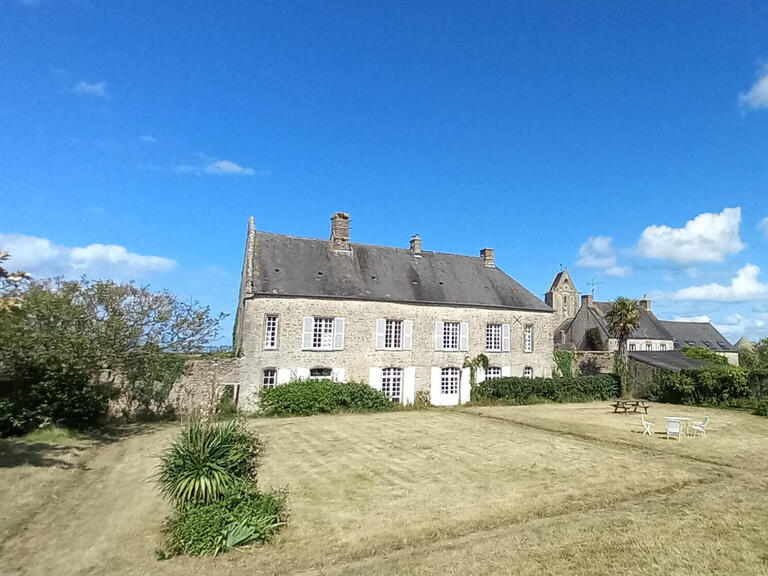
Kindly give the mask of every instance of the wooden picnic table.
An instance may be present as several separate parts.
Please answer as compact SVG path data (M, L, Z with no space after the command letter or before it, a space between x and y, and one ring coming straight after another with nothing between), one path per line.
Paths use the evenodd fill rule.
M632 413L637 413L641 408L647 415L649 406L642 400L619 400L611 404L614 408L614 413L622 412L627 415L631 409Z

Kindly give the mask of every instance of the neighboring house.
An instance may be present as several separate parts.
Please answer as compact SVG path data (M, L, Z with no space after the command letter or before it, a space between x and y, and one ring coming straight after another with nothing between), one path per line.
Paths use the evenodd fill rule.
M663 325L672 336L675 350L681 350L686 346L706 347L726 357L731 365L738 365L738 347L730 343L710 322L661 321Z
M711 361L687 357L681 350L674 350L663 352L629 352L629 371L633 385L633 396L638 397L645 397L649 386L653 383L654 375L659 371L666 371L679 372L685 369L697 369L712 365Z
M310 239L257 231L250 218L235 332L235 348L239 364L237 397L248 406L257 401L259 389L303 378L332 378L339 381L365 381L400 403L411 403L420 391L435 405L450 405L469 400L469 370L461 368L465 359L484 352L490 360L490 376L550 376L552 368L553 330L556 322L552 309L495 265L493 249L482 249L479 257L423 251L419 236L412 237L409 249L351 243L349 214L337 213L332 218L330 240ZM478 382L488 376L480 373Z
M614 353L618 348L618 340L609 334L607 316L612 306L611 302L594 301L591 295L581 296L581 306L576 309L574 303L579 295L567 270L563 270L557 274L544 300L553 308L560 323L555 330L555 346L559 348L569 348L583 351L592 350L605 350ZM738 349L729 343L711 323L664 321L657 318L651 309L651 300L645 296L638 301L640 316L639 324L627 343L629 352L668 352L682 349L685 345L706 347L726 357L731 364L738 365Z

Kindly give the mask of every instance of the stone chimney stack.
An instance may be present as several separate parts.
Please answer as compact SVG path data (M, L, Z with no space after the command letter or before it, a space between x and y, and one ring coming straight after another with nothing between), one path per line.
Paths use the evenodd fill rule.
M495 267L495 250L491 248L485 248L480 251L480 253L486 267Z
M652 310L651 309L651 300L644 294L642 300L641 298L638 302L639 307L648 311Z
M418 234L414 234L410 241L410 251L414 256L421 257L422 247L422 240Z
M591 294L586 294L581 296L581 306L583 307L588 306L586 307L592 306L593 300L593 298Z
M331 225L330 248L336 252L351 252L350 237L350 216L348 213L336 212L331 219L332 225Z

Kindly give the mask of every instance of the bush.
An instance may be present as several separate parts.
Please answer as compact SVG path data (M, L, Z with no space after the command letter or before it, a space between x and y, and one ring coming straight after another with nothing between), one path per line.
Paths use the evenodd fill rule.
M261 493L252 482L243 482L238 484L220 499L207 504L188 503L178 507L168 520L166 526L168 534L168 549L164 556L169 556L183 553L191 555L218 554L232 547L249 543L268 541L286 520L285 493Z
M757 403L752 414L760 416L768 417L768 398L761 398Z
M726 357L706 347L694 346L684 346L682 350L686 357L707 360L718 365L725 365L729 363Z
M255 481L263 445L257 435L247 430L243 420L231 420L208 427L201 424L199 420L194 420L184 428L169 450L162 456L157 480L161 491L165 497L178 506L188 503L208 503L222 498L229 493L242 481Z
M539 378L505 377L487 380L477 385L473 391L473 400L481 402L486 401L495 401L510 404L529 404L548 400L558 402L585 402L597 400L603 400L618 397L620 390L618 377L612 374L599 374L588 376L578 376L570 378Z
M299 416L346 411L365 412L387 411L393 409L393 404L383 393L370 387L366 384L353 382L341 383L328 380L300 380L261 390L260 405L262 414L272 416Z
M694 370L684 370L678 373L667 371L656 371L652 385L649 390L648 399L660 402L680 404L695 404L736 406L743 405L745 399L750 398L751 393L747 380L746 372L739 367L728 365L718 365Z

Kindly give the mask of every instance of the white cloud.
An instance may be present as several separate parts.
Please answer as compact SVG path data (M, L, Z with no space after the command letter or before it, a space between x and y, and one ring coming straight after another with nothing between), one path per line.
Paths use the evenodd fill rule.
M617 259L612 244L612 238L605 236L590 237L579 249L579 258L576 263L578 266L596 268L603 268L606 275L617 277L623 277L628 275L631 269L628 267L622 267L617 265Z
M726 208L720 213L702 213L692 220L688 221L683 228L674 228L664 225L651 225L642 232L638 245L639 253L648 258L665 259L677 262L723 262L726 255L739 253L745 246L740 240L739 229L741 218L741 207Z
M759 225L760 230L762 230L765 235L768 236L768 217L765 217L761 222Z
M108 97L106 89L106 82L104 81L93 83L89 83L81 80L72 90L73 93L81 95L100 97Z
M182 173L193 173L199 175L203 174L216 175L229 175L252 176L257 174L257 171L252 168L242 166L234 162L227 160L221 160L201 154L199 154L200 161L196 164L186 164L174 166L174 171ZM259 171L258 175L265 175L266 172Z
M760 282L757 278L761 270L757 265L748 264L739 270L736 277L727 286L715 283L699 286L683 288L672 294L672 299L679 300L726 301L731 302L761 300L768 299L768 284Z
M123 246L115 245L93 244L83 247L70 247L53 244L49 239L18 234L0 234L0 247L11 254L10 264L13 268L28 271L33 277L40 278L58 276L74 278L84 275L95 278L134 279L153 273L169 271L177 265L175 261L164 257L144 255L130 252Z
M737 313L727 318L723 321L715 324L717 329L732 342L736 342L742 337L746 337L753 341L757 341L768 336L768 314L758 314L752 317L745 317Z
M689 316L678 316L673 316L673 321L686 322L696 322L705 323L711 322L711 318L707 315Z
M157 143L157 139L151 135L142 135L140 138L141 141L146 143L150 143L152 144Z
M763 108L768 107L768 65L762 67L755 82L747 92L739 94L739 102L742 106L753 109Z

